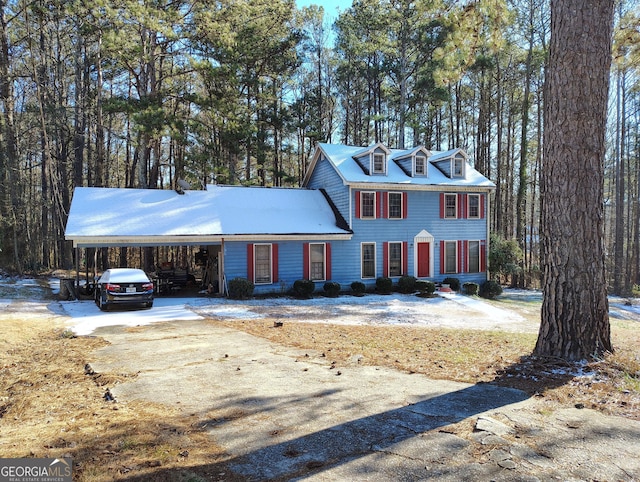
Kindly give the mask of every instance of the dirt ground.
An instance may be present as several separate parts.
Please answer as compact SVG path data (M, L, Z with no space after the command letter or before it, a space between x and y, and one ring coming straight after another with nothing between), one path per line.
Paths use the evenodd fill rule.
M574 367L522 357L536 340L533 333L508 333L393 326L337 326L324 323L295 323L296 313L276 329L272 315L249 321L208 316L199 321L162 323L131 328L109 327L89 336L75 337L68 331L69 320L45 302L18 301L2 307L0 343L0 454L4 457L73 457L75 480L194 480L503 480L640 480L640 418L637 355L640 343L636 320L611 320L617 356L583 368L588 376L577 375ZM518 308L523 316L536 310L526 303Z

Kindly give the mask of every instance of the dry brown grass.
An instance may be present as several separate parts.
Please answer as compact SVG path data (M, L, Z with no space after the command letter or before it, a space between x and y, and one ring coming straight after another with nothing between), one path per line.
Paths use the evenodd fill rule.
M104 399L105 389L130 374L98 375L85 373L85 366L92 351L106 343L102 339L89 337L75 338L62 331L36 323L3 317L0 323L8 329L3 333L5 342L10 331L14 336L12 346L0 356L0 457L72 457L74 461L74 480L97 482L129 479L190 481L223 479L225 454L201 429L196 421L165 406L139 402L113 403Z
M320 352L338 364L358 362L369 365L390 367L411 373L420 373L432 378L474 383L489 382L520 389L551 404L588 407L608 413L640 420L640 329L629 322L612 321L612 339L617 352L584 367L559 360L544 359L528 356L533 350L538 335L530 333L516 333L393 326L350 326L303 323L285 323L279 328L274 328L274 319L231 321L222 323L277 343ZM573 376L580 371L594 373L589 377Z

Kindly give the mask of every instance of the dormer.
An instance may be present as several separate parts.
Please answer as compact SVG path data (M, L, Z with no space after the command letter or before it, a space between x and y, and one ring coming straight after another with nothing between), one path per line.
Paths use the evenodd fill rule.
M430 162L436 166L441 172L451 179L464 179L466 175L466 169L468 158L468 156L464 150L460 149L455 149L435 154L430 158Z
M393 159L400 168L404 171L407 176L414 177L428 177L428 160L431 154L424 146L420 146L407 151L403 151L395 155Z
M390 152L382 143L378 143L354 154L353 158L367 175L386 175L388 168L388 160Z

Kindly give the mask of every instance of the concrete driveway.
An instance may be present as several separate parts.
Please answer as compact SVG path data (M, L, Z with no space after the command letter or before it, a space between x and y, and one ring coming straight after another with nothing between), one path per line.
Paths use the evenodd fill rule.
M91 355L91 366L96 373L138 373L137 377L109 389L117 401L146 400L165 403L194 417L232 457L230 468L237 476L250 480L388 481L394 480L640 480L640 423L581 409L564 409L552 413L537 410L535 401L519 391L482 384L474 385L432 380L421 375L403 373L386 368L361 366L355 356L351 365L335 368L323 354L286 348L204 319L161 322L131 331L114 325L95 331L111 343ZM465 420L470 420L467 431L451 430L451 424Z

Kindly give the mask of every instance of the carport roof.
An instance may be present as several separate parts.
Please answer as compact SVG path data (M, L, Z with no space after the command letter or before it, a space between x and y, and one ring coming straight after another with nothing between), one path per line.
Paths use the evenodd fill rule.
M317 190L228 186L214 185L205 190L187 190L182 195L173 190L77 187L74 192L64 238L72 241L75 247L188 245L217 243L223 240L241 240L350 239L351 232L338 226L336 214L322 192Z

